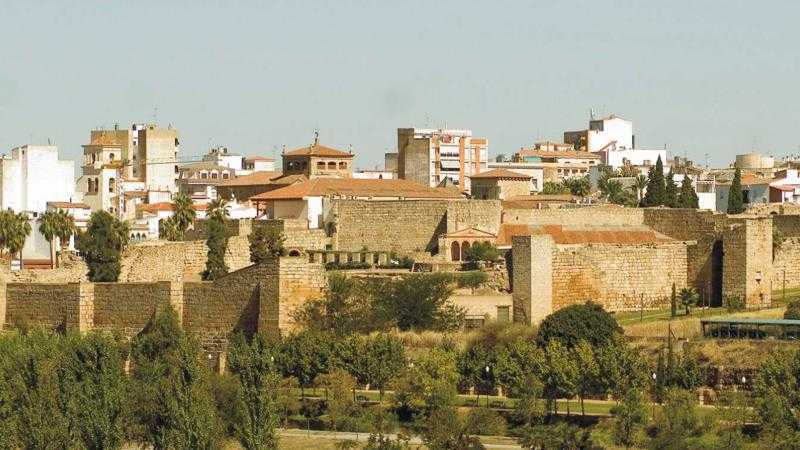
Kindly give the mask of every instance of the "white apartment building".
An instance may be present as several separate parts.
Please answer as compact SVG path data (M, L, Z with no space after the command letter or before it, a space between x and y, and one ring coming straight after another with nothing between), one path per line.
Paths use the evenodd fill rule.
M604 118L590 120L588 129L576 131L568 131L564 132L564 142L573 145L576 150L583 150L591 152L597 152L608 147L614 147L618 149L633 149L635 145L632 122L612 114Z
M471 130L461 129L436 129L402 128L398 130L398 178L410 180L431 187L443 184L457 185L463 192L469 192L469 182L471 176L488 170L488 139L473 137Z
M57 147L52 145L28 145L12 149L10 155L0 155L0 209L9 209L19 212L28 212L35 217L47 210L47 203L52 201L63 202L69 202L75 200L74 162L59 160Z

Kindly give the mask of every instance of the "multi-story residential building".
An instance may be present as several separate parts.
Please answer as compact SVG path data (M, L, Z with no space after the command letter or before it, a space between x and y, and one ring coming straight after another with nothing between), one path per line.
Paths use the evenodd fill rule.
M217 185L222 182L236 177L236 173L235 169L210 162L199 162L181 165L179 168L179 176L177 181L179 191L190 196L195 203L206 203L217 198Z
M177 162L180 145L178 138L178 131L171 128L163 129L154 124L149 124L138 131L138 179L144 181L147 190L167 191L173 193L177 191L176 182L179 173Z
M217 166L229 167L238 173L244 169L244 157L237 153L230 152L227 147L218 146L210 149L208 153L202 157L202 161L212 163Z
M600 162L600 157L596 154L590 152L580 151L557 151L537 150L535 145L533 149L521 149L514 157L515 162L528 163L542 168L543 178L543 182L560 182L566 179L576 177L582 177L588 175L592 167L597 166Z
M69 202L75 200L74 161L59 160L57 147L52 145L25 145L11 150L11 155L0 155L0 209L11 209L18 212L27 212L35 217L47 210L47 202Z
M177 129L160 129L156 124L134 124L129 129L121 130L117 127L113 130L92 130L90 134L90 143L83 146L84 152L82 175L77 182L77 190L83 194L83 200L94 210L106 210L127 219L133 217L137 204L154 202L170 198L171 194L177 191L176 180L178 176L177 155L179 146Z
M572 145L575 150L579 150L592 152L596 152L609 147L614 147L618 149L631 149L635 147L635 138L633 134L633 126L632 122L612 114L604 118L590 120L588 129L576 131L568 131L564 132L564 143Z
M243 169L242 174L247 174L255 172L275 172L275 159L270 157L256 155L254 156L248 156L244 157Z
M459 129L438 129L398 128L398 151L397 162L398 178L409 180L431 187L442 185L454 185L464 192L470 192L470 177L488 170L488 139L473 137L471 130Z
M283 165L283 175L303 175L309 179L320 178L352 178L353 170L353 154L321 145L317 134L312 145L282 153Z

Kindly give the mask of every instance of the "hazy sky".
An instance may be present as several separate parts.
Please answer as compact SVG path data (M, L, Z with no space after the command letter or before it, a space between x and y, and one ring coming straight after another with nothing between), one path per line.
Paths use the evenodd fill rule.
M309 144L317 127L323 143L346 150L352 144L361 168L382 162L384 151L396 149L396 127L431 125L473 129L475 135L489 137L491 154L510 153L540 138L561 139L563 130L586 128L590 108L633 120L638 147L670 147L676 155L685 153L702 163L707 152L715 165L726 164L735 154L757 149L779 155L800 152L800 1L586 1L469 2L463 1L301 2L57 2L0 0L0 152L28 142L55 141L65 156L78 158L92 128L152 120L155 107L159 123L179 128L184 156L202 154L210 145L224 145L240 153L269 155L284 144L291 149Z

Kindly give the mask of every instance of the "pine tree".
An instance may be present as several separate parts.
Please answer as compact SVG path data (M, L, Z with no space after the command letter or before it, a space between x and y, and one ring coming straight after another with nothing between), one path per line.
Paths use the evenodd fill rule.
M666 178L665 183L665 200L664 205L673 208L678 208L678 188L674 180L674 176L672 170L670 170Z
M699 200L696 192L688 175L684 175L678 198L678 208L690 208L695 209L699 208Z
M739 168L736 168L733 180L729 192L727 210L727 214L740 214L744 212L743 195L741 183L741 172Z
M228 237L225 223L225 219L222 215L214 214L207 221L207 229L208 235L206 243L208 248L207 257L206 268L202 275L204 280L214 280L228 273L228 267L225 261L225 255L228 243Z
M665 181L663 173L663 164L659 155L655 166L650 171L648 175L648 182L647 191L642 202L645 207L661 206L665 204L666 190Z

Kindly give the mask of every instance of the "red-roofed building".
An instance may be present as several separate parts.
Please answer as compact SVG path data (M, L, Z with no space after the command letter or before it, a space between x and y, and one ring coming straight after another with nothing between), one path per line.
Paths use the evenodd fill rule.
M250 201L255 204L259 216L264 215L268 218L283 219L307 219L309 228L321 228L324 216L330 210L330 199L391 200L408 200L461 198L461 194L456 190L443 188L432 188L406 180L390 180L327 178L316 178L250 197Z
M490 170L471 176L471 192L472 198L481 199L503 200L517 196L525 196L531 194L531 176L502 168Z
M317 134L313 144L307 147L300 148L283 153L283 174L288 175L302 175L310 179L319 178L352 178L353 154L318 144L320 142Z

